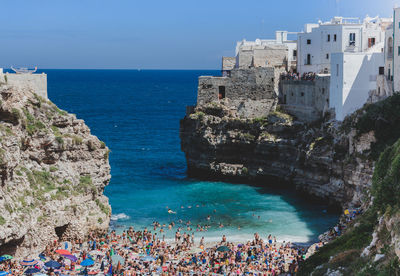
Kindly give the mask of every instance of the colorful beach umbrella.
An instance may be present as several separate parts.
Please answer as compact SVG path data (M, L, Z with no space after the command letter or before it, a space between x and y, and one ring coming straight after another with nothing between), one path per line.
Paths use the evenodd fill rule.
M114 254L111 258L112 259L112 263L113 265L117 265L119 261L123 266L125 262L125 259L121 256L117 254L115 256Z
M37 264L38 262L37 260L31 259L27 259L20 262L22 263L19 263L23 266L33 266Z
M57 269L61 267L61 264L56 261L52 260L49 261L44 264L44 265L49 268L53 268Z
M91 255L96 256L104 256L105 254L105 253L99 250L93 250L89 252Z
M70 251L63 249L59 249L55 251L57 253L61 255L72 255Z
M25 270L24 274L34 274L40 272L40 270L35 268L27 268L29 269Z
M156 259L151 256L145 256L140 259L145 262L150 262L155 260Z
M94 261L90 259L87 259L83 260L80 264L80 265L85 267L88 266L92 266L94 263Z
M9 272L5 271L0 271L0 276L4 276L9 274Z
M61 255L64 257L72 261L72 262L76 262L78 258L76 256L72 255Z
M221 246L217 248L217 251L224 252L230 251L230 249L226 246Z
M7 255L3 255L0 257L4 258L4 260L14 259L13 258L13 257L9 255L5 254Z

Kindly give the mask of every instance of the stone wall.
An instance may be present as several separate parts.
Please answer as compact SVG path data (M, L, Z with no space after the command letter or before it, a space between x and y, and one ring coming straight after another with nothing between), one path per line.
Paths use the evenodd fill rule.
M3 74L1 71L0 76L0 81L12 86L23 90L27 89L40 96L44 98L44 99L48 99L47 90L47 74L41 73L43 74L19 74L7 73Z
M282 66L285 67L287 66L288 52L288 48L284 45L272 45L268 46L264 46L266 47L263 49L254 49L254 56L253 61L254 67L278 66L278 67Z
M283 108L292 115L303 121L311 121L319 119L327 109L329 104L329 96L330 76L321 75L317 75L315 79L311 81L309 80L282 80L280 85L281 89L280 101Z
M278 85L280 70L273 68L253 68L245 70L239 69L232 70L229 77L223 77L203 76L199 77L197 106L201 106L215 102L219 102L224 99L227 99L231 108L237 110L240 117L252 118L253 117L262 117L268 115L271 109L275 108L277 101Z

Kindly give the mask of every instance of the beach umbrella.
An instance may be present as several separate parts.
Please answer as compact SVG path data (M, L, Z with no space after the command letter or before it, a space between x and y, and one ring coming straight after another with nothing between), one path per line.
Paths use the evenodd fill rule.
M105 268L104 264L104 261L101 262L100 271L104 271L104 266Z
M61 255L64 257L72 261L72 262L76 262L78 258L76 256L72 255Z
M24 274L34 274L40 272L40 270L35 268L30 268L26 270L25 270Z
M140 259L145 262L150 262L156 260L151 256L145 256Z
M9 272L5 271L0 271L0 276L4 276L9 274Z
M3 260L7 260L5 258L1 257L0 258L0 262L5 261Z
M217 251L224 252L230 251L230 249L226 246L221 246L217 248Z
M104 256L105 254L105 253L99 250L93 250L89 252L91 255L98 256Z
M118 255L114 255L110 258L112 258L112 264L116 265L119 261L123 266L125 262L125 261L123 257L117 254Z
M188 251L188 253L192 253L195 254L199 253L203 251L201 248L195 247L196 248L192 248L192 249Z
M33 266L37 264L38 262L38 261L33 259L30 259L26 260L21 261L21 263L20 264L24 266Z
M60 250L56 250L55 252L61 255L71 255L71 252L67 250L63 249L58 249Z
M90 266L92 266L94 263L94 261L90 259L87 259L83 260L80 264L80 265L85 267Z
M79 259L74 255L60 255L67 259L72 260L70 261L75 262Z
M61 267L61 264L53 260L49 260L51 261L46 262L44 265L49 268L53 268L57 269Z
M9 255L5 254L7 255L2 255L1 257L5 260L13 259L13 257Z

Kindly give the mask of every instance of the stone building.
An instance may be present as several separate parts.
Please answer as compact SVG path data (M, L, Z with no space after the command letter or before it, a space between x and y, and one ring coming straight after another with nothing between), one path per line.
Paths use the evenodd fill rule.
M276 39L257 39L254 41L248 41L244 40L237 42L236 51L235 50L236 60L235 68L244 69L254 67L283 67L287 70L295 70L297 57L297 42L294 40L288 40L288 34L296 34L285 31L276 31Z
M0 68L0 82L8 84L20 89L23 89L27 88L32 91L36 94L46 99L48 98L47 89L47 74L43 73L39 74L27 73L14 73L4 72L2 68Z
M266 116L275 105L277 101L278 91L279 75L282 72L272 67L262 68L253 68L244 69L234 69L230 71L230 76L214 77L216 76L203 76L199 77L197 105L203 105L223 100L228 101L230 106L235 109L244 117L261 117Z
M330 75L317 74L312 80L306 80L282 79L280 83L281 92L280 101L281 106L285 111L303 121L309 122L320 119L328 109L329 103Z

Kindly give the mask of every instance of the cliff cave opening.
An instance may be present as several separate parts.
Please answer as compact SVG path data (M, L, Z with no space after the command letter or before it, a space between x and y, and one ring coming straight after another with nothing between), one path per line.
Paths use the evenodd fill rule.
M55 231L58 238L61 240L64 234L68 228L69 224L67 224L62 226L56 227L55 226Z
M6 243L0 245L0 255L2 255L6 254L14 256L16 253L17 248L23 243L25 236L24 236L19 239L14 239ZM1 240L0 243L2 242Z

